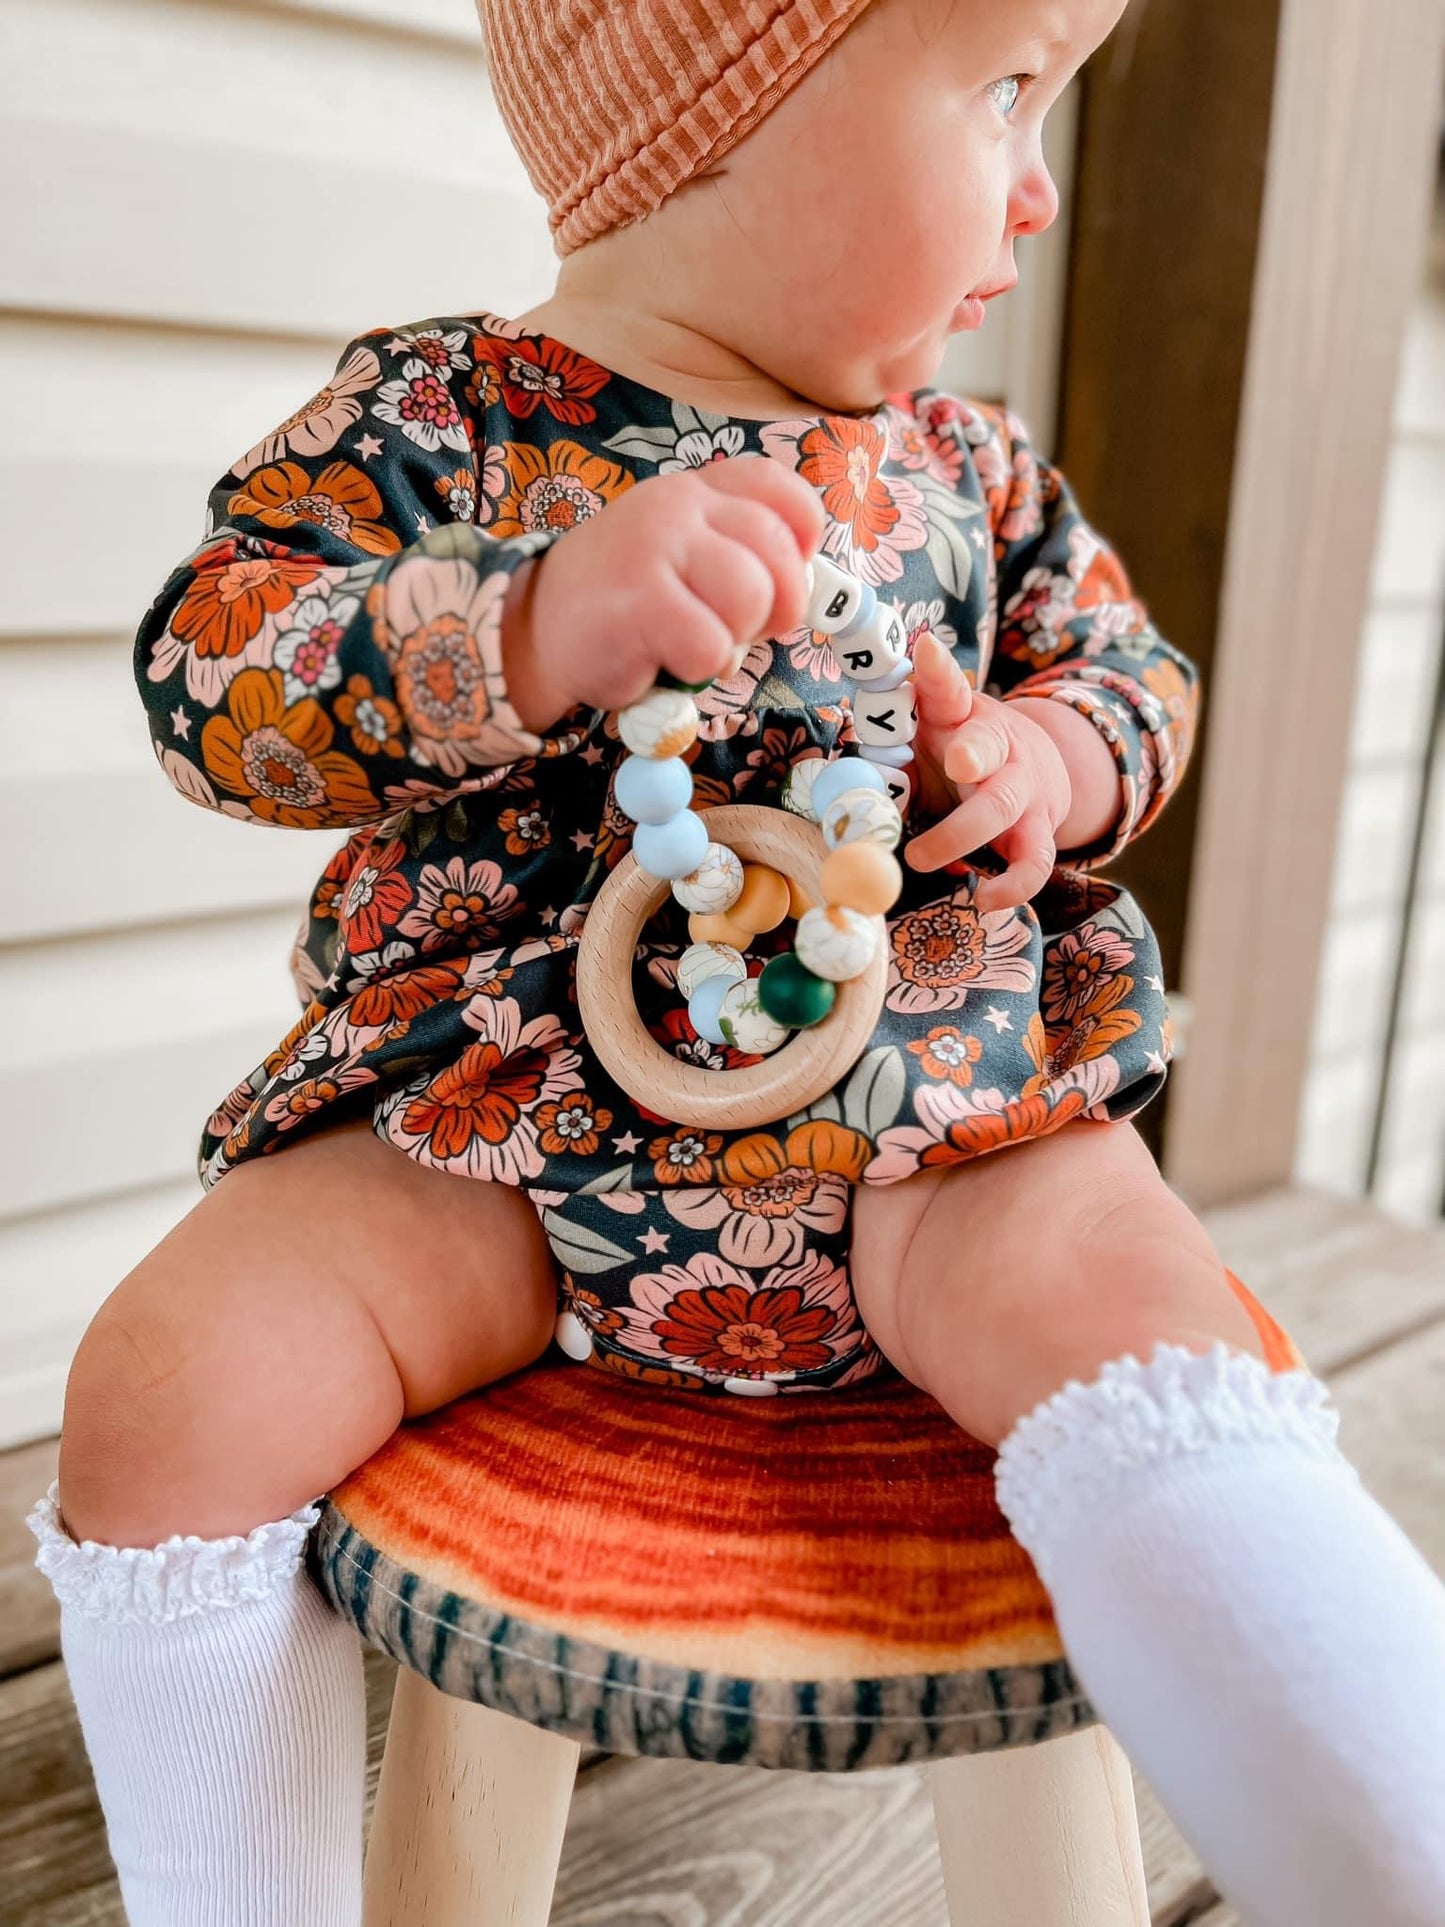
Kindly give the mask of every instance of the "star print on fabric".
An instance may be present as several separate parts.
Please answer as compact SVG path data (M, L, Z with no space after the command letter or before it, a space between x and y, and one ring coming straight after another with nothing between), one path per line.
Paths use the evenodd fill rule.
M355 450L359 453L364 462L382 453L384 446L382 439L370 434L363 434L354 445Z
M984 1014L984 1020L994 1025L996 1034L1013 1028L1010 1017L1007 1012L997 1007L990 1006Z
M1167 1072L1168 1066L1165 1058L1156 1051L1152 1051L1148 1054L1147 1063L1147 1069L1154 1074L1162 1075Z
M628 1132L612 1140L614 1151L620 1155L632 1156L639 1147L642 1141L640 1137L633 1133Z
M416 518L417 531L419 535L424 535L430 532L431 525L427 517L421 513L417 513Z
M182 707L178 707L171 715L171 722L174 734L183 740L189 737L191 720Z
M652 1254L666 1253L670 1242L670 1235L651 1229L638 1237L645 1252Z
M594 840L592 835L584 831L579 830L570 839L579 853L591 850Z
M982 527L976 524L970 531L970 538L981 551L985 548L987 539Z
M1162 996L1165 992L1165 984L1163 979L1157 976L1149 976L1145 978L1147 986Z
M539 914L539 921L543 928L550 929L555 925L558 919L558 911L550 905L544 908Z
M593 744L580 752L580 761L590 766L595 766L603 761L603 751L597 745Z

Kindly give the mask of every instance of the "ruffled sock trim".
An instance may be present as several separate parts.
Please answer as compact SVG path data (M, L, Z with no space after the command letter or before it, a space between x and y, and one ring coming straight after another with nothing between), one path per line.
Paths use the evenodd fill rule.
M66 1530L60 1514L58 1481L54 1481L25 1521L39 1543L35 1564L48 1578L61 1604L92 1619L121 1623L164 1623L204 1611L247 1603L265 1597L295 1574L303 1556L307 1535L320 1516L320 1501L311 1502L286 1518L259 1525L246 1534L207 1540L194 1535L174 1535L152 1548L120 1548L89 1540L77 1542Z
M1326 1387L1308 1371L1273 1372L1260 1360L1219 1343L1202 1355L1177 1345L1159 1344L1146 1365L1129 1353L1104 1365L1097 1379L1087 1384L1074 1379L1017 1422L1000 1446L996 1470L997 1498L1018 1539L1042 1565L1053 1541L1086 1528L1102 1507L1123 1498L1144 1472L1237 1447L1274 1446L1352 1471L1335 1444L1340 1419Z

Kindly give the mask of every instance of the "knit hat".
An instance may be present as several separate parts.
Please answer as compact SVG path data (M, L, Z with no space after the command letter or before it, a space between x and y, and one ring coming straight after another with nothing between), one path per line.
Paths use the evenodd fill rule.
M498 107L535 186L546 199L557 252L565 255L598 235L648 215L683 183L721 158L749 132L817 62L868 4L868 0L478 0Z

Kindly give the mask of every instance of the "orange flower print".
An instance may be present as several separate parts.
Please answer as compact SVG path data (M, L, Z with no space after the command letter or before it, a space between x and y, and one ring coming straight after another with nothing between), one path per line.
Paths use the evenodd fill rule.
M1114 987L1118 975L1134 962L1134 945L1091 922L1060 936L1051 945L1045 965L1041 1000L1044 1019L1050 1026L1071 1025L1085 1012L1112 1007L1117 998ZM1132 979L1124 978L1124 990L1132 988Z
M414 757L460 778L472 764L498 765L516 760L516 737L492 720L494 704L504 693L499 660L493 669L484 661L482 637L496 638L508 577L503 570L481 579L470 560L419 553L396 566L372 606L377 641L393 663L396 701L410 728Z
M546 1072L546 1059L540 1052L525 1049L506 1056L497 1044L489 1040L467 1045L456 1063L437 1073L424 1092L407 1103L400 1120L404 1132L424 1136L436 1162L449 1163L463 1157L475 1138L494 1146L502 1144L520 1121L524 1109L538 1100Z
M149 674L152 680L164 679L184 659L188 693L208 707L214 706L232 679L246 667L268 667L276 621L308 587L319 585L326 572L319 561L253 553L228 540L198 554L190 565L195 573L155 648Z
M364 859L355 866L340 904L338 919L342 942L353 952L363 953L380 949L388 934L397 928L398 920L412 901L412 886L399 868L406 856L406 846L399 838L381 847L369 849Z
M504 882L499 865L484 858L468 863L462 856L454 856L443 866L427 865L418 876L416 904L396 927L400 935L419 938L425 951L446 945L474 943L497 936L498 924L522 907L515 886Z
M998 1088L962 1090L947 1081L918 1087L913 1100L918 1124L893 1126L879 1133L877 1153L866 1172L867 1182L892 1183L927 1169L947 1166L1012 1144L1048 1134L1099 1106L1118 1086L1120 1070L1115 1058L1103 1057L1077 1067L1047 1089L1011 1097Z
M830 417L798 439L798 473L822 493L826 513L845 530L854 549L872 549L897 526L899 511L879 472L886 454L886 439L874 425L844 417Z
M361 418L363 407L357 398L372 388L380 377L380 361L372 349L359 346L352 351L335 376L316 396L234 465L232 473L243 479L264 464L277 463L286 453L307 457L328 453L348 428Z
M843 1268L817 1253L797 1266L770 1270L759 1284L717 1256L705 1253L632 1280L630 1305L625 1308L627 1349L635 1355L678 1364L713 1377L782 1377L820 1369L860 1343L862 1330L852 1315Z
M349 824L377 811L378 805L358 764L331 749L334 728L319 705L309 698L287 708L281 672L247 668L236 678L228 693L228 714L210 717L202 730L201 747L206 769L221 788L243 801L250 816L287 827L310 828Z
M1159 699L1165 709L1178 772L1182 772L1192 750L1198 717L1199 695L1197 686L1173 659L1167 656L1156 659L1142 669L1141 679L1147 689Z
M260 469L226 502L229 516L247 515L275 529L289 529L301 524L312 524L371 555L394 554L401 546L400 538L381 520L384 512L380 494L364 473L344 460L330 463L314 478L299 464L286 462Z
M346 1008L348 1023L355 1030L388 1030L397 1035L418 1015L457 994L457 971L444 965L419 964L404 971L367 982L351 996Z
M722 1258L756 1270L803 1259L810 1234L839 1234L846 1224L849 1182L860 1177L872 1152L867 1140L854 1130L822 1120L796 1127L781 1145L774 1135L762 1133L735 1140L717 1162L718 1188L665 1193L664 1203L669 1215L692 1230L708 1232Z
M496 368L484 360L478 360L469 377L463 395L474 413L480 414L497 402L501 393L501 383Z
M674 1135L658 1137L648 1145L648 1156L654 1161L654 1172L659 1185L693 1184L711 1184L714 1180L714 1161L724 1142L722 1134L711 1134L680 1127Z
M497 821L504 835L505 847L509 854L520 857L547 848L551 841L550 829L541 807L534 805L524 808L509 808L500 812Z
M350 732L353 744L364 755L384 754L395 759L404 756L401 715L395 704L375 692L369 679L361 674L348 677L345 689L335 700L333 706L336 717Z
M539 448L527 444L507 442L504 446L506 492L500 497L488 532L500 538L527 534L563 532L594 516L633 485L633 478L618 466L568 439Z
M1035 939L1030 918L1012 909L978 913L961 894L905 914L890 925L891 965L887 1007L905 1015L960 1009L972 989L1026 991L1035 985L1035 967L1028 954Z
M613 1123L611 1112L593 1103L584 1091L575 1091L556 1102L539 1105L536 1114L541 1147L549 1155L575 1154L591 1156L599 1147L602 1135Z
M963 1034L957 1026L936 1026L928 1032L925 1039L912 1041L907 1047L910 1053L918 1057L925 1075L937 1079L946 1079L961 1088L967 1088L973 1082L973 1068L982 1058L983 1046L979 1038Z
M590 1331L605 1338L615 1335L623 1326L624 1320L620 1311L606 1305L597 1293L578 1285L569 1277L564 1293L565 1304Z
M1052 1132L1081 1115L1088 1103L1084 1093L1076 1088L1064 1091L1053 1106L1042 1093L1010 1100L996 1110L980 1111L950 1123L941 1143L929 1146L919 1161L923 1169L952 1164Z
M511 341L494 337L477 344L477 365L488 362L495 368L504 402L511 416L526 421L541 407L557 421L573 426L594 420L596 411L589 401L608 381L607 371L574 351L543 336Z
M1035 1074L1023 1084L1023 1095L1031 1095L1046 1088L1080 1064L1103 1056L1142 1027L1142 1018L1136 1010L1118 1008L1132 987L1132 979L1120 977L1098 993L1094 1008L1083 1013L1073 1024L1047 1029L1037 1012L1032 1015L1022 1046L1035 1066Z
M460 466L448 476L437 479L433 485L452 520L466 524L476 520L477 496L475 475L468 467Z

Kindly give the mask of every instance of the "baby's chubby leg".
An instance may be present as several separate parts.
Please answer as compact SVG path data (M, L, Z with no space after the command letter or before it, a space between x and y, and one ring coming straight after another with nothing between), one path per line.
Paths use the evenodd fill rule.
M1260 1338L1203 1231L1166 1187L1129 1126L1085 1124L918 1179L858 1193L852 1258L861 1315L886 1353L965 1427L999 1446L998 1499L1050 1592L1065 1646L1087 1693L1159 1792L1228 1897L1256 1927L1424 1927L1445 1917L1445 1590L1338 1451L1326 1391L1306 1370L1267 1370Z
M339 1125L229 1174L113 1293L83 1339L68 1384L58 1488L32 1515L43 1565L61 1598L61 1641L133 1927L359 1927L365 1739L360 1643L314 1588L301 1561L317 1498L383 1442L399 1422L529 1362L548 1342L556 1287L537 1217L521 1193L421 1168L356 1122Z

